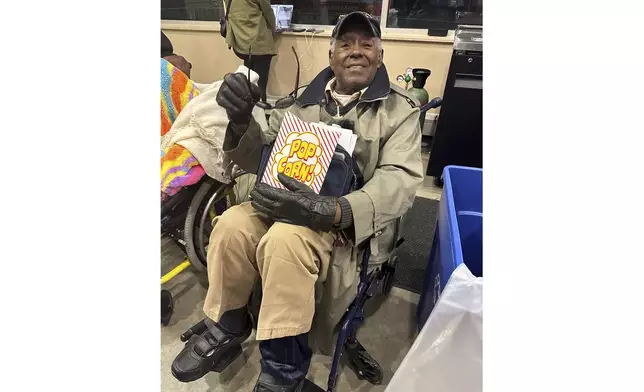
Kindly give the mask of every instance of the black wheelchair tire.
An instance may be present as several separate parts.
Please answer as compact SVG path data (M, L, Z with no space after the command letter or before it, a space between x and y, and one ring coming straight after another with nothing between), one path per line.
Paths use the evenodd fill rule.
M169 323L173 313L173 309L174 305L173 299L171 293L167 290L161 289L161 324L166 327Z
M189 259L193 267L199 271L205 271L207 263L205 259L199 256L199 252L197 248L197 230L195 230L201 217L198 213L202 204L207 203L212 195L222 184L208 177L200 186L192 200L187 213L184 230L184 237L186 252Z

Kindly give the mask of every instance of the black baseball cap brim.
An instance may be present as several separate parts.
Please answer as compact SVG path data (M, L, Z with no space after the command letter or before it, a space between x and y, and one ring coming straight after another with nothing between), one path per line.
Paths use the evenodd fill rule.
M352 26L359 25L363 25L367 26L369 31L377 38L381 38L381 30L378 21L367 13L360 11L354 11L341 18L338 22L334 28L332 32L332 38L337 38L346 31L347 27Z

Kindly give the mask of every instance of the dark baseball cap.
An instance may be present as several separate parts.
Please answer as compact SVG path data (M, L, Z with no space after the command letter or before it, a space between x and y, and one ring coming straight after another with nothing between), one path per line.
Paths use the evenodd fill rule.
M339 35L343 33L347 26L359 25L360 24L367 26L375 38L381 38L381 31L379 21L366 12L359 11L355 11L348 14L340 16L340 17L332 32L332 38L338 38Z

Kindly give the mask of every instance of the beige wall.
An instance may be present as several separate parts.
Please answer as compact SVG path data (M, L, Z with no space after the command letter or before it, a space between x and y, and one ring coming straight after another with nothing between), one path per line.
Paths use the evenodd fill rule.
M213 27L188 29L188 25L174 26L172 22L164 22L162 28L173 44L175 53L183 55L193 66L191 78L197 82L206 83L218 80L242 63L226 45L224 40ZM430 97L442 96L452 51L452 43L450 39L438 39L426 37L409 37L386 35L383 39L384 61L392 81L408 67L422 67L431 69L432 73L426 84ZM294 87L296 71L295 59L290 46L294 46L301 59L300 85L307 84L316 74L328 65L329 33L325 32L312 38L309 32L305 38L304 33L284 33L278 40L278 54L272 62L267 91L268 96L280 97L289 93Z

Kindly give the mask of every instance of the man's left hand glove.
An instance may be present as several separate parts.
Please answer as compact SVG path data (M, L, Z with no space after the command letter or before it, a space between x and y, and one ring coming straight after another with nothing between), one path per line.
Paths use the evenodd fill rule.
M278 189L264 183L257 183L251 193L252 205L255 209L265 214L274 220L280 222L309 227L313 230L327 232L333 229L335 222L337 203L337 198L329 196L321 196L315 193L311 188L295 179L279 173L277 179L289 190Z

